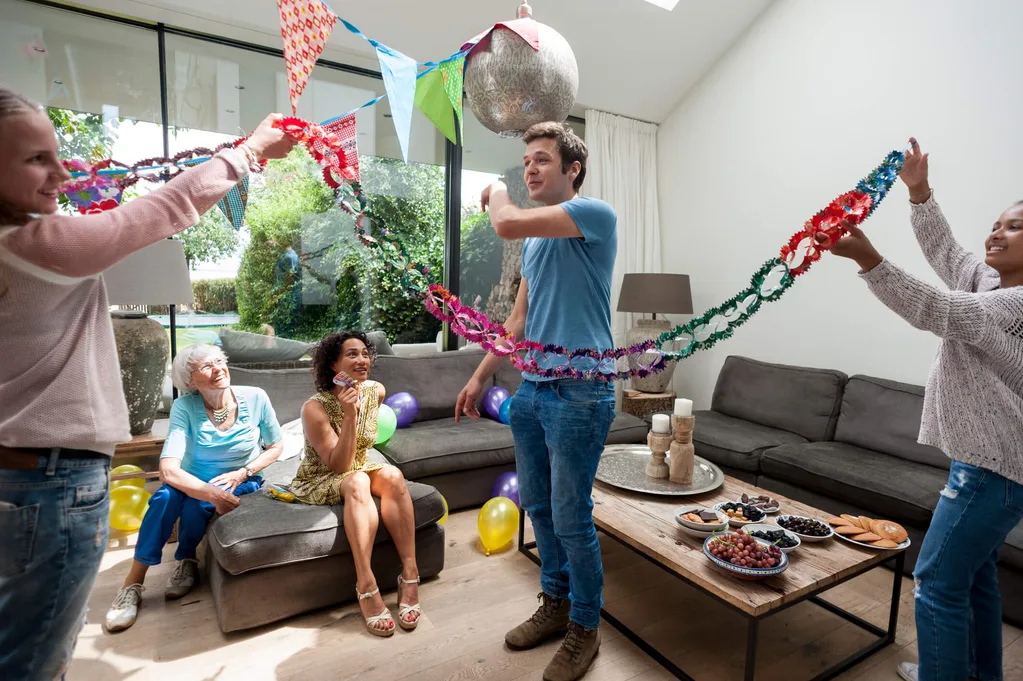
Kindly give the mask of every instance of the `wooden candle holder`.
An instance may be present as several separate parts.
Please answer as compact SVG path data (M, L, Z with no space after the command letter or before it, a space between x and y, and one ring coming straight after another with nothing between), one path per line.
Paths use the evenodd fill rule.
M692 435L695 423L695 416L683 417L672 415L671 419L673 433L670 445L669 478L671 482L690 485L693 481L695 463L695 452L692 443Z
M671 434L648 432L648 446L651 450L651 460L648 464L645 471L647 476L657 479L669 478L669 467L665 461L666 455L672 443L672 438Z

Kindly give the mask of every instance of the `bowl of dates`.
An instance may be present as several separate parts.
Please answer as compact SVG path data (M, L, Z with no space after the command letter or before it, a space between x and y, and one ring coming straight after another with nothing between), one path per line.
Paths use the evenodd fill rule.
M738 502L723 502L714 506L714 510L723 512L727 515L732 526L739 527L755 522L759 522L766 517L766 513L762 510L751 505Z
M795 533L772 524L762 523L748 525L743 529L747 534L776 546L786 553L792 552L801 545L801 541Z
M819 542L832 537L835 533L830 526L821 521L800 516L788 515L782 515L777 517L776 521L779 526L796 534L803 543L814 542Z

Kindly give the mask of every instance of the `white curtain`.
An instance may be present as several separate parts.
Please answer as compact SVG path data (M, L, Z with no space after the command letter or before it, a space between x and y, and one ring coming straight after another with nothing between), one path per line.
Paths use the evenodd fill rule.
M589 153L587 174L583 188L585 195L604 200L612 206L617 214L618 248L612 285L612 328L615 344L619 346L624 344L626 332L634 323L634 314L616 312L623 277L627 273L652 273L661 271L659 222L657 184L656 125L595 110L586 110L585 139Z

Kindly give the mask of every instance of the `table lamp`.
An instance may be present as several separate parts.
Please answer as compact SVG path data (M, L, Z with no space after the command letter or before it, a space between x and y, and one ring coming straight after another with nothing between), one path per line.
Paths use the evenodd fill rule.
M624 274L617 311L630 313L651 314L651 319L642 318L627 332L626 344L630 346L656 338L671 328L669 321L657 314L693 314L693 307L689 275L682 274L645 273ZM664 393L672 379L676 362L670 362L665 370L643 378L633 377L631 381L633 389L647 393ZM629 357L630 368L636 368L638 358Z
M193 304L193 296L190 278L181 241L165 239L132 254L117 263L103 273L109 304L114 305L169 305L170 349L167 332L161 324L142 311L118 310L111 313L124 391L128 403L131 432L133 436L150 432L161 397L167 364L176 352L175 304Z

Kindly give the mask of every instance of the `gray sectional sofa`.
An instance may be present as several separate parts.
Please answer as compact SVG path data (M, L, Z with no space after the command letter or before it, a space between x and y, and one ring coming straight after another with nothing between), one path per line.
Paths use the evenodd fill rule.
M221 630L232 631L263 625L310 610L355 600L355 572L343 526L343 508L282 503L260 492L242 497L239 508L212 521L207 534L206 565ZM444 564L444 528L437 522L443 514L442 493L451 510L482 505L490 496L493 483L501 473L514 470L514 450L510 428L491 419L453 421L456 398L484 356L483 351L465 350L400 356L380 354L370 376L386 386L390 394L407 390L416 397L420 407L415 421L369 454L399 467L409 482L415 513L417 556L422 578L438 575ZM282 424L299 419L302 405L315 391L308 360L230 364L233 384L262 387L267 392ZM401 568L393 545L381 523L373 556L373 566L383 591L391 587ZM642 443L649 429L642 420L627 414L617 414L608 443ZM289 483L298 468L300 455L269 466L264 477L268 483ZM491 382L514 392L522 376L508 364Z
M907 571L914 567L921 542L947 478L950 460L939 450L916 443L923 405L923 388L869 376L847 376L841 372L773 364L734 356L727 358L717 380L710 411L698 411L693 439L697 454L717 463L728 473L831 513L863 514L895 520L905 526L914 544L908 549ZM999 574L1005 620L1023 625L1023 523L1009 535L1000 555Z

